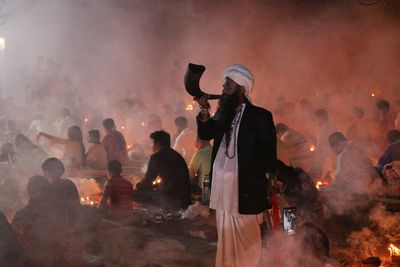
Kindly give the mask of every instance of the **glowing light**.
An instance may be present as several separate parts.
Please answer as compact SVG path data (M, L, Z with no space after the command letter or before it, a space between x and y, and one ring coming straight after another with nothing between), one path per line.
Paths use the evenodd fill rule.
M156 180L153 181L152 184L155 185L161 184L162 181L161 178L157 177Z
M127 145L127 149L132 149L133 147L133 145L131 144L129 145Z
M314 152L315 150L315 145L311 145L309 150L311 151L309 152Z
M122 126L121 129L124 130L125 130L125 126Z
M86 197L86 200L89 200L89 197Z
M82 196L81 198L81 202L84 202L85 200Z
M85 118L84 121L86 124L88 122L88 118Z
M0 51L4 51L5 49L5 38L1 37L0 38Z
M388 248L388 249L390 253L390 257L395 256L400 256L400 249L394 245L392 244L390 244Z
M93 206L94 202L92 201L91 200L90 205Z
M145 127L145 122L141 122L141 126L144 127Z
M317 181L315 187L318 189L316 190L320 190L321 187L329 185L329 182L325 181Z
M374 97L375 97L375 93L371 93L371 96Z
M188 111L193 111L193 105L192 104L188 104L185 109Z

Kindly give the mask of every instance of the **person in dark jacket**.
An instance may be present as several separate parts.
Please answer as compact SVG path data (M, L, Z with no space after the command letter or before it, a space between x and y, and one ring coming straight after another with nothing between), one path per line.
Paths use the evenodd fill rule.
M24 256L22 247L20 245L16 234L7 220L4 214L0 210L0 266L8 267L12 267L25 266L23 263Z
M205 95L198 100L202 110L197 118L199 137L206 140L214 139L214 143L212 156L210 208L216 210L218 241L216 261L216 266L230 266L234 267L245 266L250 267L256 265L261 253L261 235L259 227L260 220L260 214L268 208L267 193L268 175L275 172L277 160L276 149L276 132L271 112L253 105L249 100L248 96L253 86L254 78L251 72L245 66L236 64L229 67L224 71L224 81L221 101L214 117L210 118L208 110L210 106Z
M61 178L64 173L65 169L63 163L59 159L55 158L47 158L42 164L42 168L44 175L50 183L50 188L52 192L59 200L64 206L67 209L70 221L72 224L76 224L77 220L80 215L81 208L79 194L77 189L74 183L70 180Z
M143 180L136 185L137 189L134 193L134 200L141 202L149 202L167 208L185 208L191 203L190 188L190 184L188 168L184 159L181 155L170 147L170 135L164 131L157 131L150 134L150 137L153 142L153 154L150 158L147 171Z

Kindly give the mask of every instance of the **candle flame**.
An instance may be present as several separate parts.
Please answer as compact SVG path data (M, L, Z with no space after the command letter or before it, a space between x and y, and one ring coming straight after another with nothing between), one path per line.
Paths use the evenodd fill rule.
M317 181L315 187L318 189L316 190L320 190L321 187L329 185L329 182L325 181Z
M395 256L400 256L400 249L393 244L390 244L388 248L388 249L390 253L390 257Z
M156 180L153 181L152 184L155 185L161 184L162 181L161 178L157 177Z
M371 96L374 97L375 97L375 93L371 93Z
M185 109L188 111L192 111L194 109L192 104L188 104Z
M315 145L311 145L309 150L311 151L309 152L314 152L315 150Z

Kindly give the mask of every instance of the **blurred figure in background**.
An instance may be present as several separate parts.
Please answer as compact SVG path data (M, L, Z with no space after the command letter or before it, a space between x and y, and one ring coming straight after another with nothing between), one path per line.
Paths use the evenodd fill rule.
M309 142L304 135L297 131L288 127L287 125L280 123L275 126L278 139L281 139L288 150L290 166L297 167L301 168L307 172L310 172L312 167L313 161L313 153L314 152L310 151L312 145Z
M376 167L378 171L382 178L383 178L383 176L382 171L385 165L390 163L394 161L400 161L400 131L396 130L392 130L387 133L387 141L389 144L382 156L379 158L378 163Z
M7 128L5 136L5 141L8 142L13 142L14 139L16 135L20 133L16 125L16 122L13 120L8 120L7 124Z
M88 133L88 139L87 137L88 142L90 145L86 153L86 167L87 167L98 170L102 170L106 169L107 163L107 157L106 152L103 146L100 142L100 132L97 130L90 130Z
M372 134L372 140L378 144L380 151L384 151L387 144L386 141L386 133L395 128L394 122L395 120L392 113L390 111L390 105L388 101L384 100L379 100L375 106L376 115L373 127Z
M113 119L109 118L104 120L103 121L103 126L106 134L101 142L106 152L107 158L107 163L113 160L117 160L123 165L127 165L129 161L128 156L127 149L127 145L124 137L121 132L117 131L115 123Z
M195 145L197 149L192 158L189 165L189 175L192 186L192 188L197 189L203 189L203 179L205 175L209 175L211 169L211 165L212 147L209 140L204 140L197 136ZM196 180L197 177L197 182Z
M175 141L173 147L173 149L182 155L182 156L185 160L187 164L189 164L192 157L195 152L195 143L197 134L196 131L190 128L189 127L188 121L186 117L177 117L175 120L175 124L177 128L177 133Z
M397 116L395 120L395 128L400 131L400 100L399 98L396 102L396 108Z
M334 169L334 165L335 160L331 152L330 146L328 140L329 136L336 131L336 127L331 124L329 118L328 112L324 109L319 109L315 112L315 116L319 127L319 131L317 137L317 141L314 159L313 170L310 174L313 176L326 176L330 171Z
M367 143L371 141L371 136L369 128L363 119L364 117L364 110L360 107L353 107L353 111L352 109L354 121L352 125L349 128L346 135L347 139L354 145L362 147L362 145Z
M41 163L48 157L47 153L41 148L33 143L29 138L22 134L17 134L14 139L15 146L17 155L17 163L20 169L26 169L26 172L35 173L39 173L41 169L40 168Z
M65 134L71 126L76 125L80 126L79 120L77 119L73 116L68 108L63 108L60 112L60 117L54 122L54 126L55 126L57 130L56 131L57 136L64 136Z

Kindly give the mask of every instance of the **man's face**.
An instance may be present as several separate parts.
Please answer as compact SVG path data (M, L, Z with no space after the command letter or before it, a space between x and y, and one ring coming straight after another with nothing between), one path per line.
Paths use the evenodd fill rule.
M338 142L334 144L330 144L332 151L337 155L339 155L344 149L346 145L346 142Z
M155 143L154 140L151 140L152 144L152 150L153 154L158 153L160 151L161 147L159 143Z
M238 90L238 86L234 81L229 78L225 78L223 85L223 89L222 94L229 95L233 95Z

